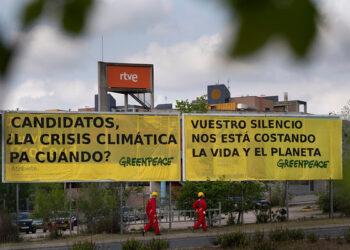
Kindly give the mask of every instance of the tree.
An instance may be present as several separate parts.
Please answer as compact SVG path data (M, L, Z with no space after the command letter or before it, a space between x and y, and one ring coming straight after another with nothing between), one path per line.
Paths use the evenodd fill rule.
M341 117L346 120L349 120L350 122L350 98L342 108L341 111Z
M242 213L242 211L246 211L252 208L254 201L255 200L263 198L266 191L266 186L259 182L235 182L225 181L224 177L219 180L213 181L208 180L204 182L185 182L181 189L175 190L174 194L176 202L176 208L181 210L186 209L184 210L193 209L192 204L197 198L198 191L204 193L208 208L217 208L221 202L222 213L229 214L233 219L233 213L236 212ZM241 198L243 195L243 203Z
M0 207L10 213L16 211L16 185L19 185L19 209L22 210L27 210L26 206L29 198L32 192L35 188L34 184L23 183L19 184L11 183L6 183L0 182ZM0 161L2 164L2 143L0 146ZM2 123L0 123L0 131L2 131ZM2 133L0 133L0 141L2 141ZM0 179L2 179L2 171L0 171ZM1 118L1 113L0 115L0 120Z
M100 233L104 232L111 233L115 233L119 232L120 226L120 202L118 194L119 190L116 183L101 184L97 183L90 183L81 187L81 192L78 198L78 210L83 213L87 223L88 231L94 233Z
M195 101L191 103L189 103L188 99L187 99L183 101L176 100L176 105L175 107L180 110L181 113L193 113L191 112L200 113L206 113L208 110L207 106L208 108L207 102L206 95L202 95L201 97L197 97Z
M290 0L286 1L264 0L222 0L222 2L232 15L232 23L238 23L237 32L229 41L229 55L236 57L248 56L264 47L267 43L272 41L276 38L285 41L295 56L299 58L304 58L307 54L317 33L317 22L320 16L312 0Z
M35 197L34 216L40 218L49 218L51 215L51 213L57 214L60 211L64 211L65 209L64 204L65 206L66 193L64 189L62 184L56 183L52 184L37 184L36 188L37 186Z
M65 33L75 36L81 34L85 27L85 25L88 14L93 6L94 0L64 0L60 1L42 0L32 0L23 2L23 8L20 17L21 29L20 33L26 35L42 16L49 17L56 21ZM8 44L4 41L2 33L0 36L0 78L5 77L14 58L22 47L23 35L19 36L12 44Z
M334 209L335 212L340 212L346 215L346 216L350 216L350 198L349 194L350 186L350 100L348 100L346 104L342 107L340 115L344 119L342 123L342 148L343 154L342 158L343 162L343 179L334 181L334 195L333 199ZM329 212L329 196L326 192L326 194L320 194L318 201L318 204L324 212Z

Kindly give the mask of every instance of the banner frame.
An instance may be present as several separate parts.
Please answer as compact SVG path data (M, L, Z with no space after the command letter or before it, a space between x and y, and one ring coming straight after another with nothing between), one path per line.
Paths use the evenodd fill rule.
M78 180L47 182L49 181L6 181L5 178L6 171L5 162L5 119L5 114L8 113L31 114L79 114L83 115L85 114L89 115L93 114L104 115L133 115L156 116L177 116L180 121L181 116L179 111L165 112L105 112L101 112L95 111L96 112L63 111L33 111L7 110L5 111L1 111L2 121L2 132L1 130L2 136L2 183L73 183L71 182L78 183L103 183L122 182L126 183L127 182L149 182L147 181L126 181L105 179L101 180ZM182 181L181 166L180 167L180 176L179 180L165 180L168 181ZM181 124L179 124L179 130L178 132L181 139L181 133L180 135L181 128ZM179 144L179 150L181 150L181 142ZM179 157L181 157L181 152L180 151ZM181 158L180 159L180 166L181 164Z
M341 120L342 122L341 116L336 115L332 116L328 115L322 115L302 113L285 113L281 114L271 113L263 113L265 114L257 113L253 113L245 114L241 113L235 114L231 113L213 112L208 113L184 113L181 115L182 123L182 134L183 140L182 140L183 168L186 169L186 160L185 139L186 135L185 126L185 116L220 116L225 117L223 116L230 117L266 117L279 118L277 117L286 118L284 117L293 118L317 119L332 120ZM341 137L341 172L343 172L343 141ZM182 177L182 181L186 181L186 173L184 170ZM260 181L256 180L248 179L244 181ZM330 178L326 180L337 180ZM270 181L266 179L261 181ZM276 181L282 181L284 180L274 180ZM320 180L325 180L324 178ZM210 181L215 181L214 179ZM317 179L312 179L315 180ZM206 180L201 180L204 181ZM287 180L290 181L292 180Z

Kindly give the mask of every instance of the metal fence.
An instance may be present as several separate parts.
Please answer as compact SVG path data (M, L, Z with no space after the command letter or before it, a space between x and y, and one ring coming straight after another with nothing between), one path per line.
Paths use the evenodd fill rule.
M158 223L169 223L169 230L173 229L172 228L172 223L191 222L195 223L197 217L195 210L184 210L160 209L157 211ZM123 221L124 227L134 225L145 225L148 221L148 217L146 213L147 212L134 210L135 211L124 212L123 217ZM211 227L215 224L221 227L221 202L219 202L219 208L207 209L206 212L206 218L208 226Z

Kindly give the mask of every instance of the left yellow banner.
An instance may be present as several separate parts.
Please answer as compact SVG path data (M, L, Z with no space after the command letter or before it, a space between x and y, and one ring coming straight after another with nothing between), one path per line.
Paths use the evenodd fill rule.
M28 113L6 112L3 118L3 182L54 182L77 181L179 181L181 177L180 134L180 120L178 115L101 114L91 113Z

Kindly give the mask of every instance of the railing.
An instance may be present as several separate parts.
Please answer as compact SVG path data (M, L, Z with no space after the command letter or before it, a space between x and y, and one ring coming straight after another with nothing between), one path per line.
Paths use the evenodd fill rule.
M157 212L158 223L169 223L169 230L171 230L171 223L191 222L195 222L197 217L195 210L170 210L162 209ZM123 216L123 222L124 226L135 225L140 225L148 223L148 217L145 212L137 211L136 210L131 212L125 212ZM221 202L219 202L219 207L214 209L206 209L206 218L208 226L212 227L214 224L218 224L218 226L221 226Z

